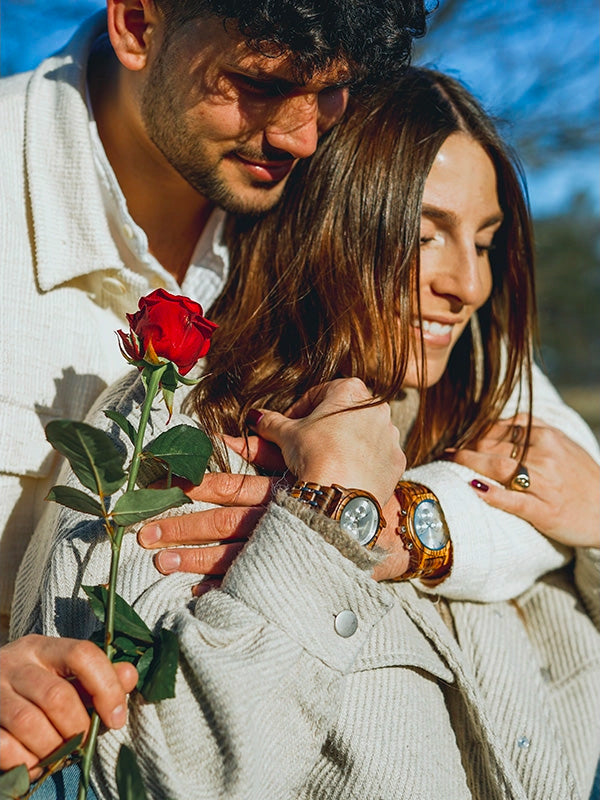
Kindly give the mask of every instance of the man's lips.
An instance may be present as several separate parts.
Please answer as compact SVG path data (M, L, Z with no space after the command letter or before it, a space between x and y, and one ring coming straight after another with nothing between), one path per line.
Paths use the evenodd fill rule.
M254 160L243 156L235 152L232 156L252 177L256 181L273 183L278 182L287 177L295 162L293 159L277 160L268 161L264 160Z

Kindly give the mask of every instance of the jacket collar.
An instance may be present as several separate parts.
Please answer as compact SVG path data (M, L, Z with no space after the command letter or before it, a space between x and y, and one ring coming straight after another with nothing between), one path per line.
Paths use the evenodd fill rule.
M108 226L90 140L89 115L86 99L86 70L89 53L96 38L106 30L106 18L103 12L88 19L62 51L45 61L33 72L28 84L25 105L25 170L29 194L38 281L41 289L47 291L58 285L94 271L121 268L121 260Z

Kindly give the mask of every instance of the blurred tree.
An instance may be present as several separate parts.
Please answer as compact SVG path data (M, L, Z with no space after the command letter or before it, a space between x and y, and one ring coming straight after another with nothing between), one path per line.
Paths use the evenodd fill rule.
M561 386L575 385L582 386L597 384L600 377L600 335L598 321L598 310L600 306L600 272L598 265L600 250L600 233L596 213L588 195L574 196L571 207L563 214L538 220L535 224L537 252L537 291L543 358L544 365L555 383Z

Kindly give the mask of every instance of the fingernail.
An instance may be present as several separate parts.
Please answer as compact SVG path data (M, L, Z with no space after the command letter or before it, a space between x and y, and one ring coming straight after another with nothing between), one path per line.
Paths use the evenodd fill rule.
M141 529L138 536L138 540L141 545L145 547L148 547L160 541L161 537L161 530L159 526L151 524L146 526Z
M127 715L127 711L126 706L122 705L118 705L112 712L111 717L111 723L112 727L119 728L125 724Z
M259 411L255 409L250 409L247 414L245 422L248 427L254 427L259 424L260 421L264 415Z
M176 571L180 568L181 562L181 556L176 552L168 549L159 552L155 558L155 564L161 572L168 573Z
M192 595L195 597L199 597L211 590L219 586L219 581L205 581L192 587Z
M473 479L470 483L471 486L479 491L483 492L487 492L489 490L489 486L481 481L477 479Z

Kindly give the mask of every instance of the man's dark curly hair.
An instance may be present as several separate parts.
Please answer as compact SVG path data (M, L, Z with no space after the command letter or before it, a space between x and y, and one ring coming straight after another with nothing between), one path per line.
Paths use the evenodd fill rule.
M252 49L267 55L290 53L298 80L304 80L338 60L346 62L357 80L364 83L387 83L410 62L413 38L424 36L426 28L425 0L155 0L171 33L181 24L196 17L210 15L222 18L225 24L233 24Z

